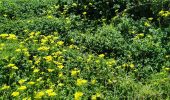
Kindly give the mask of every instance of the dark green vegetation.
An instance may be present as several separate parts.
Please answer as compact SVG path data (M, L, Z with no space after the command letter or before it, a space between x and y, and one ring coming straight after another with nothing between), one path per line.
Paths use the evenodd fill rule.
M170 10L170 0L85 0L1 0L0 3L0 87L0 98L5 100L10 99L21 99L25 100L36 99L66 99L85 100L89 99L96 100L108 100L123 99L127 100L140 99L144 100L147 99L159 100L170 99Z

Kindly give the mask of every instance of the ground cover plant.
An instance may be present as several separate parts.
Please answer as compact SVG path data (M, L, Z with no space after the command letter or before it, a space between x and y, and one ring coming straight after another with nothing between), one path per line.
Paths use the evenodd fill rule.
M36 99L43 100L151 100L170 100L170 15L170 0L83 0L1 0L0 3L0 100L32 100Z

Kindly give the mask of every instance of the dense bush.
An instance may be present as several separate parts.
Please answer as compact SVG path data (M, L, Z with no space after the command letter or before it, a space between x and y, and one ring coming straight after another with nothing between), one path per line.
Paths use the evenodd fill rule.
M25 100L40 99L48 99L52 100L65 99L78 100L82 99L95 100L104 99L108 100L117 99L157 99L170 99L170 80L169 76L170 72L170 27L169 20L170 22L169 0L87 0L1 0L0 3L0 99L11 100L17 100L21 99Z

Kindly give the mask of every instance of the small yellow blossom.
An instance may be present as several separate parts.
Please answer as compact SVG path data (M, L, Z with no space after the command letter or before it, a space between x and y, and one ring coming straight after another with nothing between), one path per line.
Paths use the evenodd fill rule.
M22 80L18 80L20 81L18 82L20 85L24 83L26 80L24 79L20 79Z
M74 100L80 100L80 99L83 95L83 93L81 92L76 92L74 95Z
M58 65L59 70L60 69L63 69L65 67L62 65Z
M76 76L79 72L80 74L80 70L74 69L75 70L71 70L71 76Z
M103 58L105 55L104 54L100 54L99 57L99 58Z
M85 84L89 81L82 79L77 79L77 83L76 81L77 86L80 86Z
M47 68L48 72L53 72L55 70L53 69L48 68L48 70Z
M97 100L97 99L96 95L92 95L91 100Z
M73 3L72 6L76 7L78 5L75 3Z
M13 69L18 69L18 67L14 64L8 64L7 67L9 67Z
M8 37L8 34L0 34L1 39L2 38L4 38Z
M47 96L55 96L57 94L52 90L54 89L49 89L47 91L46 89L46 93L49 95Z
M59 73L58 76L61 77L63 76L63 73Z
M31 97L26 97L21 100L31 100Z
M59 83L59 84L57 85L61 87L65 85L63 83Z
M151 21L154 19L151 17L149 18L147 19Z
M130 66L130 68L134 68L135 67L134 64L131 63Z
M167 70L165 71L170 71L170 68L167 67L163 69Z
M94 94L96 95L92 95L91 100L98 100L96 99L102 95L99 93Z
M31 81L27 83L30 85L34 85L36 83L32 81Z
M13 97L19 96L20 93L16 91L11 94Z
M18 52L21 52L21 49L17 49L14 51Z
M41 51L47 51L51 48L44 46L40 47L36 50Z
M95 84L96 82L96 80L94 78L92 81L91 79L91 84Z
M89 3L89 5L94 5L91 3Z
M146 22L143 24L147 27L152 26L147 22Z
M13 34L9 34L8 38L6 38L11 40L12 38L13 40L17 39L16 35Z
M50 19L54 17L52 15L48 15L48 16L46 17Z
M5 86L4 84L0 90L6 90L10 88L10 86L9 86L5 84Z
M88 13L86 12L81 13L84 15L85 15Z
M41 92L36 93L35 98L39 98L39 99L43 97L45 94L43 91L39 91Z
M21 86L17 89L20 90L26 90L28 88L25 86Z
M40 70L37 68L36 68L32 71L35 73L39 72Z
M47 89L46 92L47 93L53 92L53 89Z
M53 57L51 56L45 56L47 57L42 57L48 62L49 62L53 60Z
M37 83L38 82L42 81L42 77L40 77L37 79Z
M55 92L52 92L48 93L48 96L56 96L56 93Z
M65 43L63 41L59 41L58 40L57 45L61 46Z

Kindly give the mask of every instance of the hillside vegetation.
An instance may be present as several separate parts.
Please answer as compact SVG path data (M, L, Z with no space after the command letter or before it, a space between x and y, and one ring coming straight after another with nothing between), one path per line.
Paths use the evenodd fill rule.
M0 0L0 100L32 100L36 99L43 100L170 100L170 0Z

